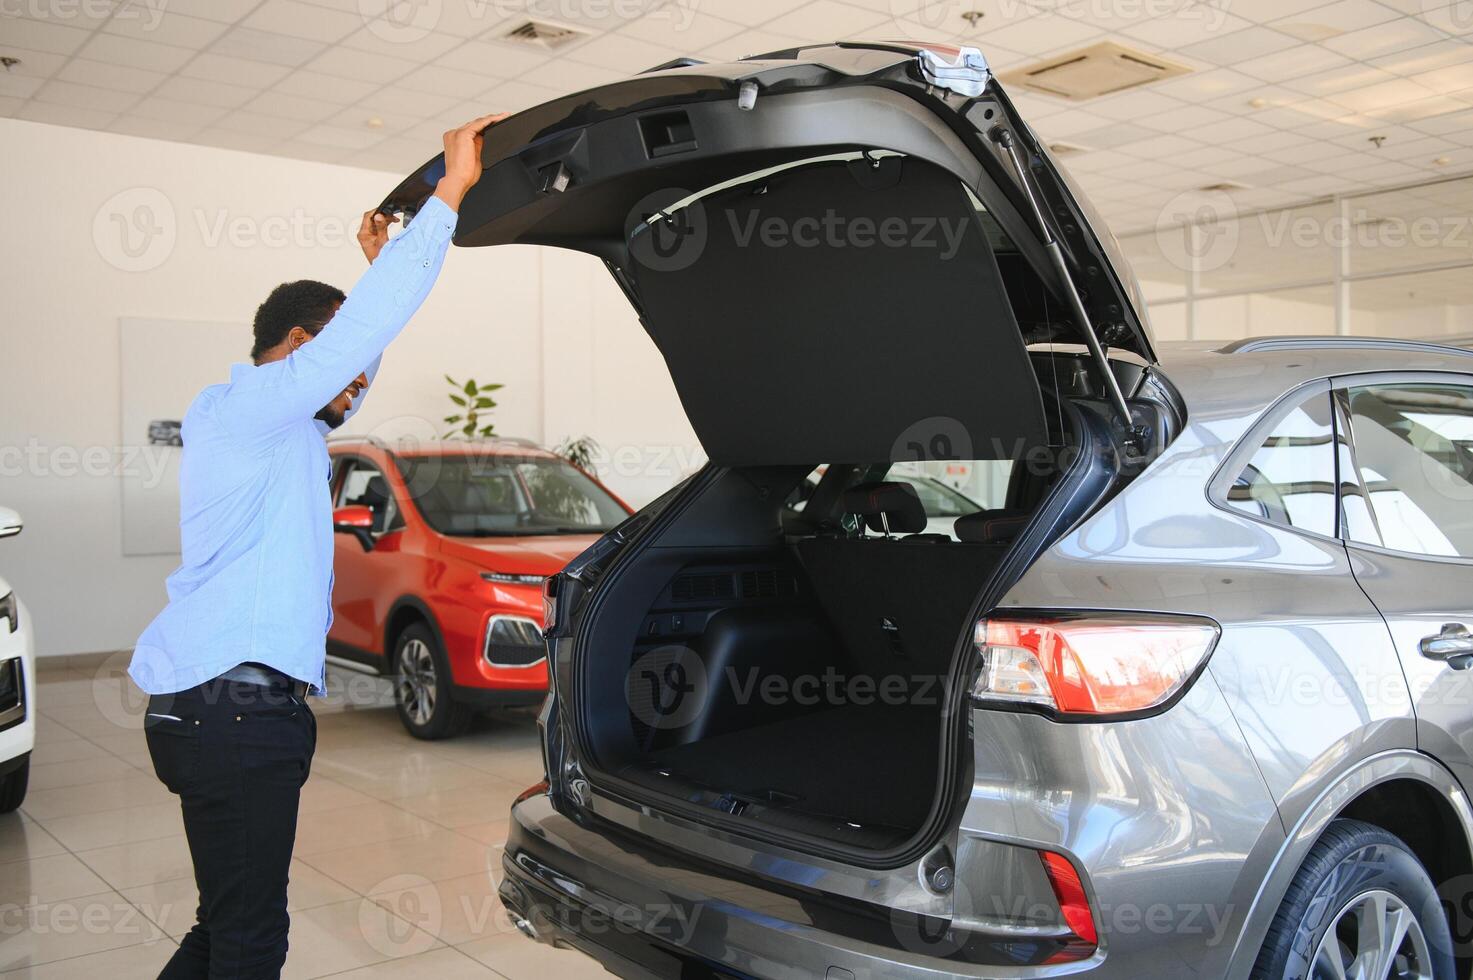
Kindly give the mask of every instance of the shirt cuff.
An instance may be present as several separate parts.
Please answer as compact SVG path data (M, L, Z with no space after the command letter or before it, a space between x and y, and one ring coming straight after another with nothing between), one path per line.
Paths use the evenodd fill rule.
M458 219L457 212L437 196L431 195L421 207L414 217L415 222L427 221L437 223L450 232L454 232Z

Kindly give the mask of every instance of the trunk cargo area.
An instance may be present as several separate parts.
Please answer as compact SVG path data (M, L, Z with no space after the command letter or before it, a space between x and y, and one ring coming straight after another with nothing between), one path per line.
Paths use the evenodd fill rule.
M677 524L622 569L598 606L581 659L581 725L599 771L625 785L627 795L662 798L739 819L754 829L881 853L901 847L925 828L958 753L946 751L965 741L965 713L947 710L958 651L969 651L974 604L998 569L1024 519L1015 516L996 521L991 540L961 540L932 529L951 522L925 521L927 530L893 535L829 528L778 530L771 512L801 474L729 470ZM985 511L967 518L974 530L987 523ZM685 538L714 536L724 543L686 543Z

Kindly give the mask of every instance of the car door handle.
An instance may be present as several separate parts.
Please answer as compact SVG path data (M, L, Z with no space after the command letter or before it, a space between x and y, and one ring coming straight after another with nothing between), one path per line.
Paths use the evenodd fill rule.
M1450 623L1444 625L1440 633L1425 637L1420 641L1420 650L1423 656L1430 659L1444 662L1455 669L1461 670L1473 665L1473 635L1466 626L1460 623Z

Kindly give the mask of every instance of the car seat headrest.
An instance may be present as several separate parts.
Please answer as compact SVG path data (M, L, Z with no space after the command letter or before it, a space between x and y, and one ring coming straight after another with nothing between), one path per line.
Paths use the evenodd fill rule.
M1027 524L1031 515L1028 511L1008 509L981 510L958 518L953 526L956 537L961 541L975 543L999 543L1012 540Z
M908 534L924 531L927 523L926 513L915 488L910 484L902 482L877 481L858 484L846 490L843 496L843 511L860 515L870 530L888 534L903 533Z

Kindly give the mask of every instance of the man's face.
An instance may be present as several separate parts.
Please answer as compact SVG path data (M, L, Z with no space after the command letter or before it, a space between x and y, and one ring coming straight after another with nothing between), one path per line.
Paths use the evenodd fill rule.
M324 422L332 430L342 425L355 399L368 385L366 374L360 374L338 395L316 414L315 418Z

